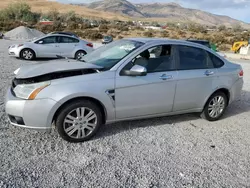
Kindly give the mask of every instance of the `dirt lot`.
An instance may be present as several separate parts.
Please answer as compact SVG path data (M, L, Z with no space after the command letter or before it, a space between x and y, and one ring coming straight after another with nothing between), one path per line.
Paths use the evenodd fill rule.
M61 139L54 129L51 134L23 129L14 127L9 124L4 113L4 96L7 88L13 76L13 71L26 62L7 57L7 48L10 42L0 40L0 159L0 187L103 187L221 187L250 187L250 61L241 61L245 74L245 82L240 101L237 101L230 106L222 120L211 123L201 119L194 114L152 119L140 121L126 122L103 126L97 136L89 142L78 144L67 143Z

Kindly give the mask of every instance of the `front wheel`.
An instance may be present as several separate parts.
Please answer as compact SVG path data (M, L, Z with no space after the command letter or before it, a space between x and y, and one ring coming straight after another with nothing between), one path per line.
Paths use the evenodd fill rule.
M226 109L228 103L228 99L226 95L222 92L217 92L211 96L208 100L204 109L201 115L201 117L209 121L215 121L220 119L223 115Z
M102 123L102 114L98 106L94 103L90 101L86 100L81 100L79 101L74 101L63 108L59 114L56 120L56 125L58 132L63 139L70 142L81 142L86 141L93 137L95 135Z
M33 50L29 49L25 49L21 51L20 56L22 59L29 60L33 60L35 58L35 54Z

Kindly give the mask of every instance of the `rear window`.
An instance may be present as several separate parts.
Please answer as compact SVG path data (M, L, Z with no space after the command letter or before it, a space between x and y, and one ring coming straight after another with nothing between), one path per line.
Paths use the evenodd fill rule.
M219 68L223 66L224 64L224 63L221 59L210 53L209 54L210 58L215 68Z
M207 60L209 60L207 53L206 54L205 50L199 48L187 46L178 46L179 54L179 70L187 70L202 69L206 69L213 68L212 62Z

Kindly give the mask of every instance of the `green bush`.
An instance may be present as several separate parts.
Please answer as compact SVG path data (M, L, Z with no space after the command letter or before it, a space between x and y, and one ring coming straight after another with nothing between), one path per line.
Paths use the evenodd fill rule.
M3 21L17 21L32 22L36 22L39 20L40 16L40 14L31 12L31 7L26 3L21 2L17 2L17 3L10 4L7 8L0 11L0 20Z

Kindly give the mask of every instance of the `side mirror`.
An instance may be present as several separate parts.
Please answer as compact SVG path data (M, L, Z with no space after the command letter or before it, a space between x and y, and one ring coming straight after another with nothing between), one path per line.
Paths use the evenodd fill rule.
M122 73L122 75L129 76L146 76L147 74L147 69L144 67L139 65L135 65L129 70L124 70Z
M38 43L41 44L43 44L43 41L39 41Z

